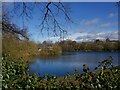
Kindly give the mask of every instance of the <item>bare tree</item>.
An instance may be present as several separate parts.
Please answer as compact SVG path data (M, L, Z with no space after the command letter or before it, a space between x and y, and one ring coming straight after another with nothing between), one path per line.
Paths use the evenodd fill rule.
M3 36L6 34L10 33L14 35L15 37L19 39L19 36L21 36L25 38L25 39L29 39L28 36L29 38L28 33L28 31L27 33L28 29L24 27L25 28L21 29L16 25L12 23L10 23L9 18L6 17L8 16L2 18L2 30Z
M70 16L68 14L68 10L64 4L65 3L59 2L32 2L34 3L24 2L18 3L14 2L14 8L12 9L12 13L13 12L17 15L21 17L22 17L23 28L23 30L25 26L25 22L24 21L29 19L33 19L31 18L35 19L32 16L34 8L36 8L41 9L39 10L43 13L42 17L42 21L41 19L39 25L40 31L41 33L46 30L47 30L48 33L48 35L51 30L53 32L55 36L58 36L58 34L61 38L64 37L64 34L67 34L67 30L65 29L64 28L59 21L57 16L60 15L62 15L63 18L62 19L69 22L72 22ZM8 12L6 13L3 12L3 19L5 19L7 14L8 17L10 11L6 11ZM22 9L18 14L17 10L19 10L21 7ZM12 31L16 33L16 31L12 30ZM4 20L3 21L4 23Z

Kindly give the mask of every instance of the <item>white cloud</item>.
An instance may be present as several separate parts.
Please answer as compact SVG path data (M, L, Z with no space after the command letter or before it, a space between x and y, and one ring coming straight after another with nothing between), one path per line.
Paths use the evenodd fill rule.
M110 38L113 40L118 40L119 32L113 32L112 34L111 32Z
M101 20L99 18L95 18L91 20L84 20L80 23L87 25L93 25L99 22Z
M110 38L112 40L118 40L118 32L117 31L115 32L109 31L107 32L108 31L102 32L93 33L95 32L87 33L89 32L79 33L75 33L69 37L72 37L69 39L74 40L81 42L90 41L94 41L96 39L105 40L106 38Z
M112 26L112 23L105 23L100 25L102 27L108 27Z
M73 33L74 34L70 35L66 38L65 37L65 41L67 39L74 40L80 42L93 41L97 39L104 40L107 38L110 38L110 40L118 40L118 31L113 31L115 32L111 31L105 31L103 32L96 32L98 33L94 32L81 32L83 33L79 32ZM55 41L54 42L60 39L58 38L60 37L51 37L51 40Z
M110 18L116 17L118 15L115 13L111 13L107 16Z

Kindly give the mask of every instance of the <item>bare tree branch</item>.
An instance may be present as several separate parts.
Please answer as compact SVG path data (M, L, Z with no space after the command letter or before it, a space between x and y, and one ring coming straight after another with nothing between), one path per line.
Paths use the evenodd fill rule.
M44 3L40 2L40 4L35 3L37 2L27 4L29 3L27 2L23 2L21 3L14 3L14 13L19 13L22 18L23 23L23 29L25 25L24 24L25 24L24 20L26 19L24 18L28 19L32 19L32 16L34 8L38 8L45 7L41 9L45 10L45 12L42 11L43 15L43 17L41 21L40 19L41 23L39 25L41 33L44 31L42 30L46 30L48 33L49 36L49 32L52 31L54 34L54 36L58 36L58 33L61 38L65 35L63 34L67 34L67 30L64 29L59 20L55 15L56 11L53 10L57 9L57 14L61 13L60 14L66 19L62 19L64 20L72 22L67 12L66 7L62 4L64 3L58 2L59 3L55 2L48 2ZM19 9L23 9L22 10L21 12L15 11Z
M41 30L40 28L41 32L45 29L45 23L48 27L50 25L47 23L51 22L52 21L53 23L53 28L54 36L58 36L57 32L59 32L56 30L59 30L60 34L60 38L62 38L64 35L64 33L67 34L67 30L63 29L59 22L56 18L54 13L51 9L50 6L51 4L55 6L58 10L59 13L61 11L67 19L68 20L70 21L71 20L68 15L65 9L65 8L62 3L58 2L60 3L58 5L52 2L49 2L46 6L46 11L43 18L41 25L40 23ZM58 6L60 6L61 4L62 8ZM50 19L49 20L49 18L50 18ZM63 34L63 35L62 36L62 34ZM50 21L50 20L51 20L51 21Z
M10 20L5 18L7 17L4 18L3 16L2 21L2 27L3 35L5 34L3 33L7 33L5 32L13 34L18 38L19 38L18 35L20 35L25 38L28 39L30 38L28 38L27 29L26 28L22 29L21 29L14 24L13 24L8 21Z

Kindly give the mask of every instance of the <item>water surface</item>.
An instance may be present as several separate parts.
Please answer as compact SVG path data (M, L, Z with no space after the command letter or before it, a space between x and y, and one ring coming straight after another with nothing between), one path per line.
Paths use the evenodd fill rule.
M65 53L59 57L55 58L34 58L34 62L29 64L30 75L31 74L35 73L41 76L44 76L44 74L54 75L59 76L65 76L67 71L68 72L72 75L73 75L74 71L74 69L77 69L81 74L82 72L82 68L83 64L87 64L89 66L90 70L90 71L94 71L94 68L97 66L98 62L106 59L110 56L114 57L113 58L113 64L114 66L118 66L118 54L120 54L120 53L114 52L67 52Z

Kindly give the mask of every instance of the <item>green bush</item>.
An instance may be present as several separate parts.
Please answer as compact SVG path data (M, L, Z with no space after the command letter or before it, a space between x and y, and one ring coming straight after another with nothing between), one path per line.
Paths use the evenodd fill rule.
M43 57L50 56L57 56L61 55L62 51L60 46L56 45L54 45L54 46L50 48L46 48L39 52L39 55Z
M6 37L5 35L2 39L2 53L9 53L12 57L16 58L13 60L16 60L21 57L25 60L30 60L30 58L38 54L38 51L37 44L31 41L27 40L20 40L14 37L14 35L9 34L8 33Z

